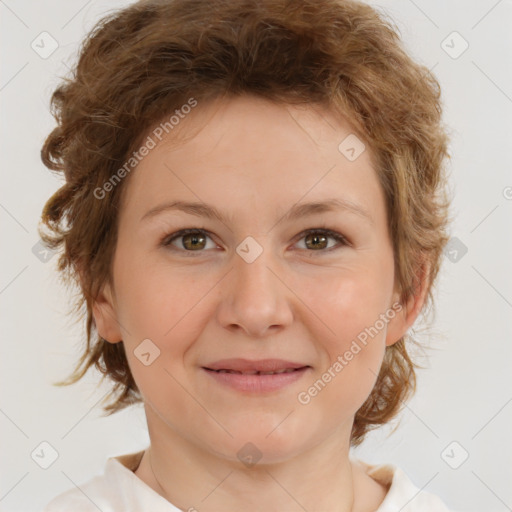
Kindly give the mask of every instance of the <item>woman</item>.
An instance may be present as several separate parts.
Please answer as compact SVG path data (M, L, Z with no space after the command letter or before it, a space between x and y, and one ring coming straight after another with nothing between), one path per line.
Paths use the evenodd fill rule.
M52 98L58 127L49 135L41 154L47 167L62 171L67 181L46 204L42 221L52 231L41 235L50 247L65 246L59 268L79 284L87 311L87 346L70 382L78 381L92 365L100 369L113 383L109 413L143 400L151 443L147 450L107 460L106 473L56 498L45 511L76 510L128 511L219 510L397 511L447 511L440 498L417 488L400 469L390 465L372 466L350 458L349 449L360 444L369 430L391 420L415 387L414 364L408 354L408 330L430 301L446 239L447 203L443 193L447 137L441 125L440 91L435 78L405 53L393 28L371 7L354 1L320 0L281 1L171 0L138 2L101 20L83 45L74 77L57 89Z

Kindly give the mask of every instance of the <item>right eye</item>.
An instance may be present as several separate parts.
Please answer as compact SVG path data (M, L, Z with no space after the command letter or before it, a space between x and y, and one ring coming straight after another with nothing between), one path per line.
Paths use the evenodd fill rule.
M161 245L172 250L180 251L188 253L197 252L203 252L202 249L215 248L217 245L212 242L215 247L205 247L206 241L210 237L207 231L197 228L184 229L167 236L162 240ZM180 239L182 239L178 246L173 244L174 241Z

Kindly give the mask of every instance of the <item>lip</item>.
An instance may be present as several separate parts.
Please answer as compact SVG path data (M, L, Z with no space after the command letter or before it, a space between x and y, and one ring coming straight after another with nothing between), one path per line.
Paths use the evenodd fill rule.
M299 380L312 369L309 365L277 359L269 359L256 361L252 361L244 359L225 359L201 368L204 372L217 382L240 392L258 394L281 390L286 387ZM259 374L254 372L259 372L283 371L288 370L283 373L265 374ZM228 373L227 370L239 373ZM219 370L225 370L225 372L219 372ZM252 372L254 373L240 373L242 372Z
M229 359L224 359L204 365L203 368L214 370L230 370L242 372L266 372L293 369L298 369L307 366L306 364L278 359L272 359L252 360L240 358L233 358Z

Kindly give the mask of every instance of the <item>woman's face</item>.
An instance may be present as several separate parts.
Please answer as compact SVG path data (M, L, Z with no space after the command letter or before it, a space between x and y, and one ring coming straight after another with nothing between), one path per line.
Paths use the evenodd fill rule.
M401 313L396 312L393 254L387 223L384 196L368 153L346 125L318 106L298 107L279 105L249 96L199 105L147 154L130 176L120 212L118 238L113 267L114 289L105 288L94 309L98 332L112 343L123 339L130 368L144 399L150 432L171 433L213 454L233 460L247 453L266 462L285 460L337 435L348 441L354 416L373 388L387 344L395 343L407 327ZM193 136L178 145L168 144L179 131ZM253 374L258 370L289 370L281 375ZM283 360L268 367L259 362L270 359ZM183 229L193 230L192 234L179 233Z

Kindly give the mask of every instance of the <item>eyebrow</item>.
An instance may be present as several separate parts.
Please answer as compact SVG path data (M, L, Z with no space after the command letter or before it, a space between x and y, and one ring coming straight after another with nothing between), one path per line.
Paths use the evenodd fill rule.
M280 220L289 221L305 217L311 215L342 210L356 215L373 225L374 221L369 212L362 206L346 199L335 198L331 198L320 202L315 202L295 204ZM200 217L204 217L225 223L234 216L226 216L213 206L205 203L197 202L173 201L161 204L152 208L141 217L141 221L152 218L163 212L176 210Z

